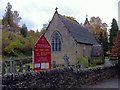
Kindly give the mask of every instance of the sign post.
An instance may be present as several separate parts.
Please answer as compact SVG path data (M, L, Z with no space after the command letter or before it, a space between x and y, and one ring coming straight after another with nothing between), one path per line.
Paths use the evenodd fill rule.
M43 34L37 42L34 47L34 63L33 67L34 65L34 70L44 70L52 68L51 67L51 47L49 43L45 37L44 34Z

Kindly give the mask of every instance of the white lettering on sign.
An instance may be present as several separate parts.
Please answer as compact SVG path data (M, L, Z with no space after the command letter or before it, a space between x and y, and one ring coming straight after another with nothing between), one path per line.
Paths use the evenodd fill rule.
M38 61L40 62L41 61L47 61L47 57L39 57Z
M44 48L48 48L51 47L47 44L37 44L37 47Z
M37 55L35 56L46 56L51 53L49 52L39 52L35 54Z
M46 56L47 55L51 53L49 52L41 52L41 56Z

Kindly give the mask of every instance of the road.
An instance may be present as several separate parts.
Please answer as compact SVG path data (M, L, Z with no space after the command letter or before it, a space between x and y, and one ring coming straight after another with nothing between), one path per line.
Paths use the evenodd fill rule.
M119 90L120 90L120 78L118 81L118 78L114 78L106 80L105 80L98 82L94 85L87 86L86 88L119 88Z

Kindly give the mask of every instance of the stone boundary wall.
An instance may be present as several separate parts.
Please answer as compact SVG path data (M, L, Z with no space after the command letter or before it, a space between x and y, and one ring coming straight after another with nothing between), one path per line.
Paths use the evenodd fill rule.
M24 74L20 75L16 75L14 78L13 76L3 77L3 90L7 89L5 88L13 90L19 88L81 88L87 85L94 84L99 81L106 79L113 78L118 76L118 65L112 65L110 66L105 67L101 67L95 68L82 70L69 68L70 69L55 69L43 72L31 73Z

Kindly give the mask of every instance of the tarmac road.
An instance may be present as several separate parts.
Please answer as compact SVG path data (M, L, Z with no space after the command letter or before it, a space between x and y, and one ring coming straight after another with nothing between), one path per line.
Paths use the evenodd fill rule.
M118 78L114 78L106 80L105 80L98 82L94 85L87 86L86 88L119 88L119 90L120 90L120 78L118 81Z

